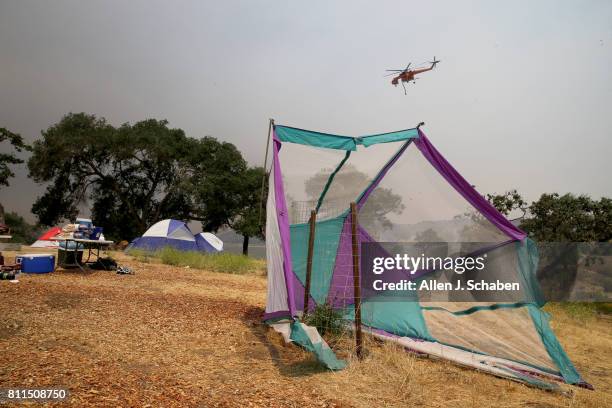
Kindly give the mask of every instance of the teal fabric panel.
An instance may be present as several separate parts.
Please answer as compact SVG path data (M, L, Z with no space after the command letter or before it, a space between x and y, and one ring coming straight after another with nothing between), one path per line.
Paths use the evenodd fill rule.
M535 242L528 238L522 241L516 241L515 244L518 260L518 271L523 281L522 285L529 297L526 301L534 303L541 307L545 305L546 301L540 287L536 274L539 261L539 256Z
M409 129L385 133L355 137L340 135L336 135L313 131L279 125L275 125L275 132L278 139L282 142L287 142L324 148L351 151L357 150L357 145L361 145L368 147L376 144L403 141L419 137L418 129Z
M581 382L581 377L573 365L554 334L549 324L549 315L540 309L535 305L528 305L528 310L538 333L550 357L559 369L561 375L568 384L576 384Z
M410 139L419 137L417 129L407 129L409 130L404 130L382 134L364 136L357 138L357 143L362 145L366 147L377 144L384 143L403 141Z
M340 370L345 368L347 364L344 360L339 360L331 349L324 342L313 343L300 323L301 322L294 321L291 325L291 330L290 339L301 346L308 351L314 353L317 358L317 360L331 370Z
M335 218L316 222L312 272L311 277L311 295L317 304L324 304L327 298L330 286L341 233L343 227L345 215ZM309 235L309 224L295 224L290 226L290 235L293 271L301 283L305 286Z
M356 142L354 138L346 136L333 135L317 132L294 128L277 125L275 128L276 136L283 142L287 142L318 147L342 150L347 150L352 151L356 150Z
M418 302L414 302L406 301L405 297L396 301L391 298L388 297L380 299L374 298L362 302L361 309L361 316L363 325L384 331L398 336L416 338L431 341L435 341L428 330ZM345 312L345 318L354 322L354 305L350 305Z

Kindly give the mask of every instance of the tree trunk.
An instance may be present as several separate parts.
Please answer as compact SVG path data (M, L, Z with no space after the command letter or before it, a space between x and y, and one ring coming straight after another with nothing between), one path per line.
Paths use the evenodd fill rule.
M5 215L4 208L1 203L0 206L0 224L5 224Z
M245 235L243 235L243 246L242 251L243 255L248 256L248 250L249 240L249 236Z

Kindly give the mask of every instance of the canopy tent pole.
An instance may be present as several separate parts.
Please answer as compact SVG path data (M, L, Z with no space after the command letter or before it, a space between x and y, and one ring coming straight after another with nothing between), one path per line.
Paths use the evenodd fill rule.
M261 192L260 203L259 216L258 225L261 226L261 221L263 210L263 206L265 187L265 181L267 172L266 170L268 155L270 138L273 126L274 126L274 119L270 118L269 120L269 124L267 140L263 167L264 171L262 178Z
M318 214L318 212L331 184L333 181L336 175L344 165L350 156L351 152L350 150L347 150L344 157L334 170L330 175L318 200L316 206L315 210Z
M303 315L309 314L308 313L310 292L311 286L312 264L314 248L315 233L316 223L316 216L317 214L315 210L312 209L309 222L310 226L309 233L308 250L307 261L306 280L305 284L304 301Z

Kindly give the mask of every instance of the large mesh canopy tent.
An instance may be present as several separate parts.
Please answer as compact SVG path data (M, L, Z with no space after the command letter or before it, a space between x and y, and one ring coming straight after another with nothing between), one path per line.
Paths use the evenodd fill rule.
M297 320L303 311L311 210L316 212L316 230L313 249L309 304L309 311L317 305L328 304L343 313L349 321L354 319L354 299L350 203L355 202L358 214L357 244L384 242L441 242L452 243L475 242L489 243L488 250L499 254L488 272L521 282L523 302L482 302L475 298L460 302L425 302L418 298L382 302L373 297L364 297L361 302L361 326L373 336L398 343L407 349L446 359L505 377L535 385L547 386L555 381L587 386L574 367L549 326L549 316L540 309L544 304L535 276L538 260L536 247L526 234L510 222L485 199L447 162L419 128L355 137L329 134L280 125L272 125L272 164L267 205L266 240L268 279L267 304L264 319L269 323Z

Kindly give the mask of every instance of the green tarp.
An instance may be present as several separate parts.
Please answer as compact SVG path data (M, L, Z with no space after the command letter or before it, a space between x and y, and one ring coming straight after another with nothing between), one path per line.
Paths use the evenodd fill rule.
M291 330L290 339L297 344L298 344L308 351L314 353L318 361L331 370L341 370L345 368L347 364L344 360L339 360L333 352L320 336L314 341L308 334L305 329L305 325L295 320L291 325Z

